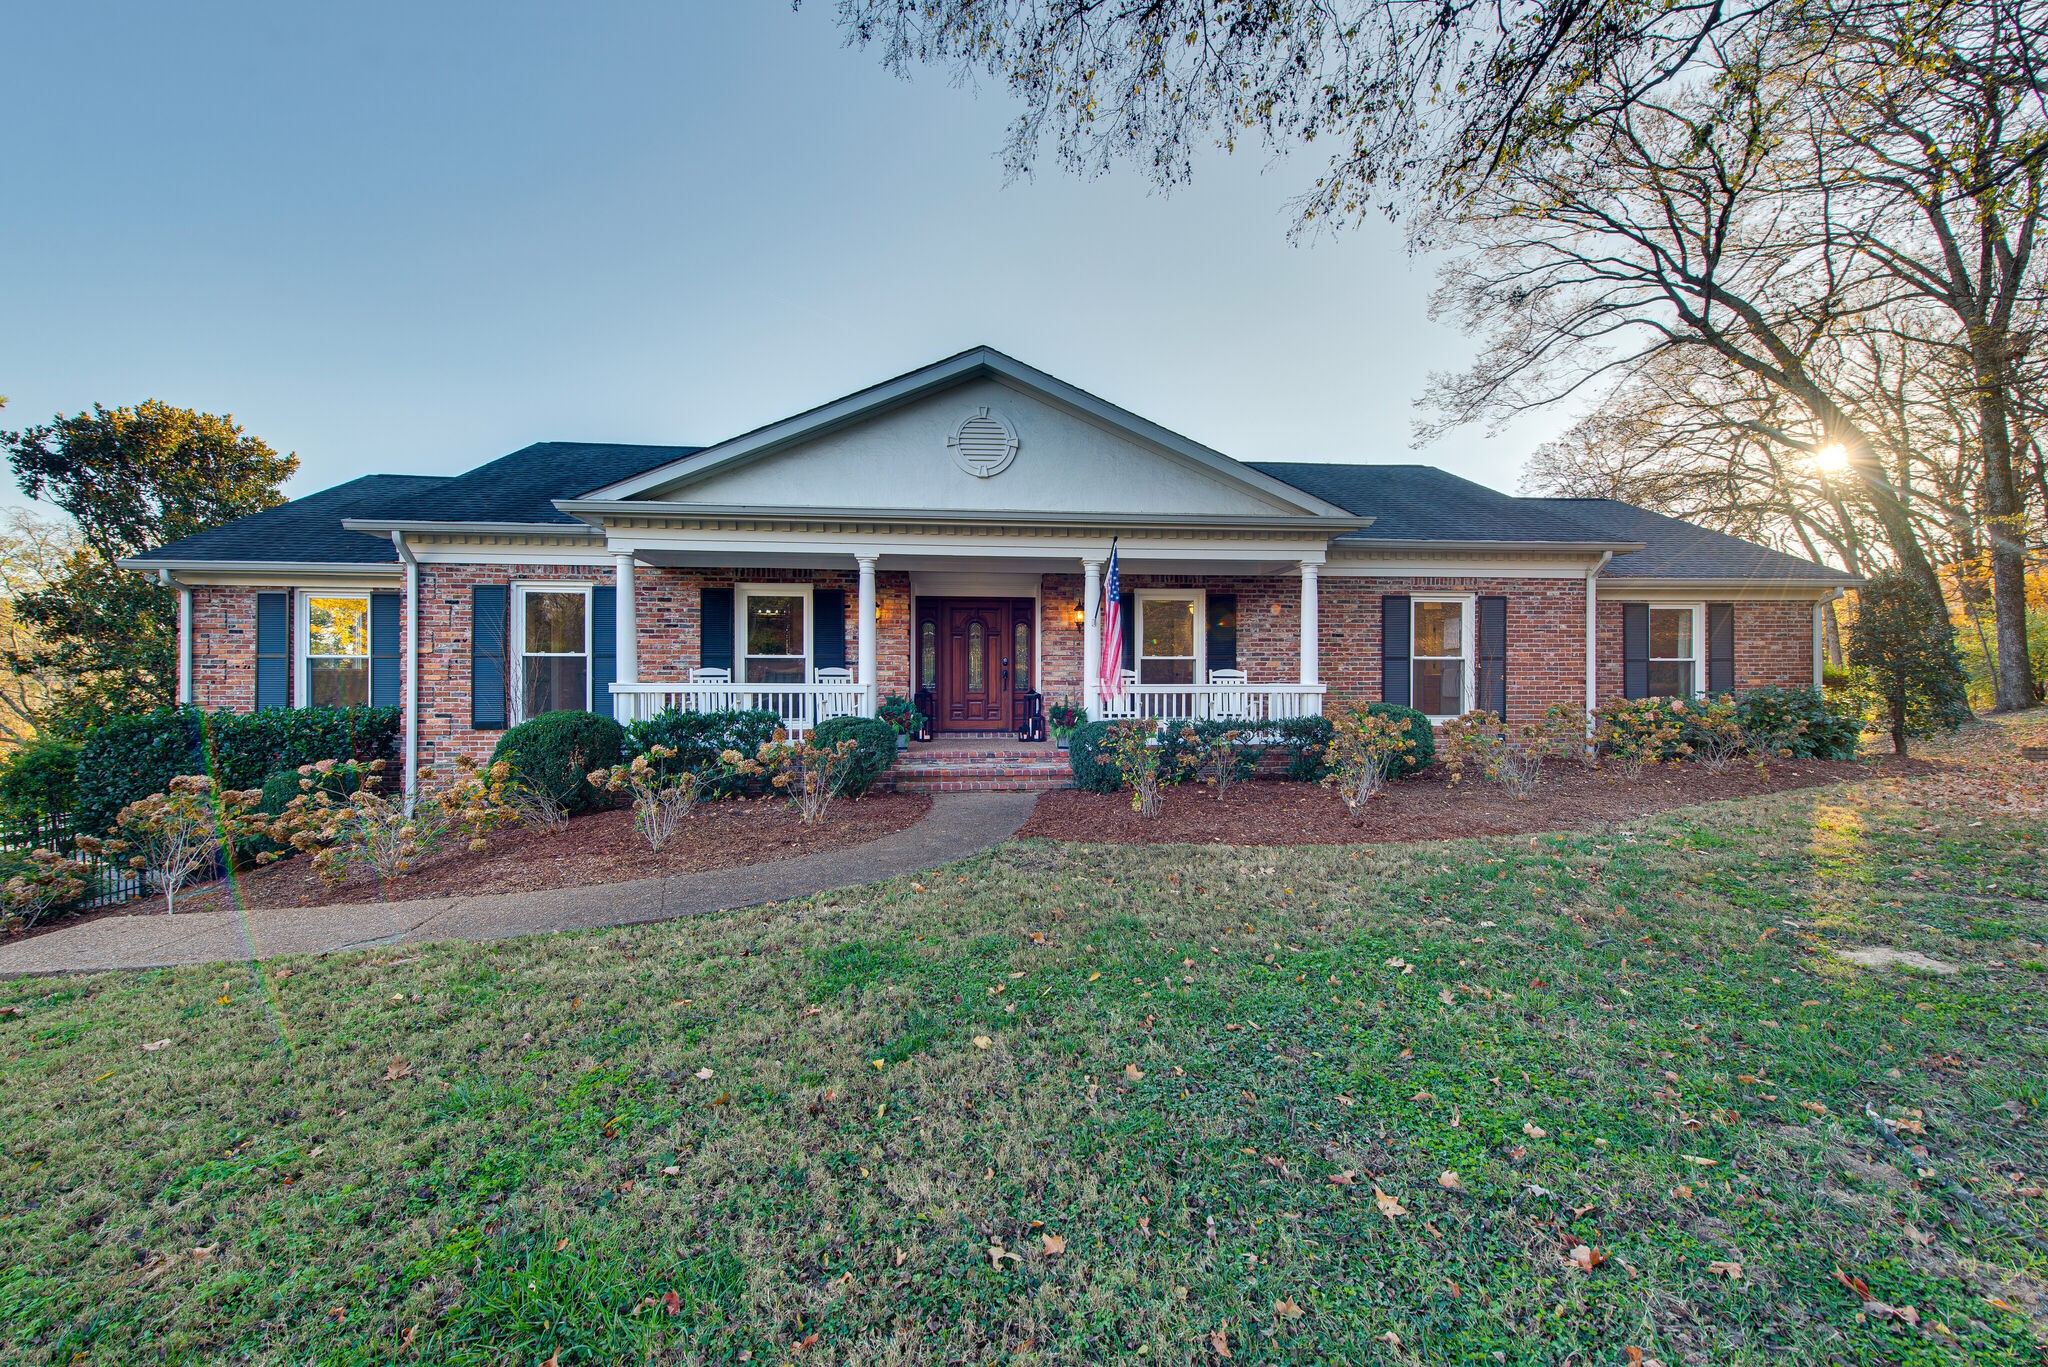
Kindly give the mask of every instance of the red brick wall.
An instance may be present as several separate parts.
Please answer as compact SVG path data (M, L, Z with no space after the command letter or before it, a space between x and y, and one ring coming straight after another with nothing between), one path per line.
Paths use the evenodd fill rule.
M461 754L486 759L502 732L497 730L478 731L471 728L471 636L473 612L472 590L475 585L559 581L612 585L614 569L608 560L600 565L548 565L544 564L464 565L423 564L420 569L420 636L423 653L419 663L419 763L443 768Z
M1333 699L1380 699L1380 598L1387 593L1451 592L1507 596L1509 716L1532 717L1552 703L1583 704L1583 581L1576 579L1341 577L1325 573L1320 580L1320 671ZM471 587L477 584L557 580L611 584L611 562L595 565L422 565L421 754L424 763L446 762L459 752L486 757L499 732L473 732L469 725ZM636 574L642 680L683 680L700 658L699 590L709 584L804 582L846 591L849 658L857 640L857 577L852 571L686 570L641 567ZM1238 595L1240 664L1255 682L1295 682L1299 676L1299 578L1293 573L1273 576L1129 576L1127 588L1197 587ZM290 588L198 586L193 591L194 700L205 708L245 711L254 706L255 594ZM1811 684L1811 604L1740 600L1736 605L1737 687ZM1041 579L1042 689L1049 700L1082 698L1081 575L1046 575ZM878 575L879 693L909 693L913 674L909 575L886 570ZM1602 700L1621 694L1621 604L1603 595L1599 609L1599 684Z
M207 710L245 712L253 710L255 699L256 595L263 592L292 592L288 585L251 587L195 586L192 590L193 651L193 702ZM296 689L295 673L290 686Z
M1813 686L1812 645L1812 602L1735 601L1735 686L1738 690L1769 685L1798 688ZM1599 688L1601 702L1623 696L1622 602L1602 596L1598 602Z
M1388 594L1449 593L1507 597L1507 697L1509 720L1537 717L1553 703L1584 706L1584 580L1576 578L1421 577L1340 578L1326 573L1320 580L1321 676L1330 689L1330 700L1382 701L1381 629L1382 597Z

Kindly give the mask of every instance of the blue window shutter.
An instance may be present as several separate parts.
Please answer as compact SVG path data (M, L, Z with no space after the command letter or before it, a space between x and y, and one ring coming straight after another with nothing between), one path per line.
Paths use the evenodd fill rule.
M735 666L734 637L734 590L730 587L705 587L700 590L700 668L733 670Z
M1735 638L1734 605L1730 603L1707 603L1706 608L1707 659L1707 688L1709 693L1717 695L1734 691L1735 685Z
M401 703L401 609L402 595L394 592L374 592L370 599L371 673L370 704L379 707L398 707Z
M846 611L846 594L844 590L818 590L813 591L812 662L813 668L844 668L848 665L845 623Z
M1237 647L1237 600L1235 594L1210 593L1207 597L1207 617L1205 633L1206 667L1210 670L1238 668Z
M290 707L290 676L291 596L288 592L256 594L256 672L254 706L257 710Z
M616 592L612 586L598 586L592 589L590 622L591 638L590 710L604 716L614 716L610 685L617 680L616 630Z
M477 730L499 730L508 726L508 694L509 586L478 584L472 591L471 692L471 726Z
M1406 595L1384 595L1382 599L1382 701L1405 706L1411 703L1410 641L1411 637L1411 598Z
M1648 697L1649 604L1645 603L1626 603L1622 605L1623 623L1623 694L1626 699L1639 699Z
M1138 631L1135 595L1133 591L1125 591L1120 596L1121 652L1121 667L1126 670L1136 670L1136 647Z
M1479 709L1492 712L1504 721L1507 716L1506 675L1507 598L1502 595L1477 596L1475 603L1477 659L1476 663L1477 705Z

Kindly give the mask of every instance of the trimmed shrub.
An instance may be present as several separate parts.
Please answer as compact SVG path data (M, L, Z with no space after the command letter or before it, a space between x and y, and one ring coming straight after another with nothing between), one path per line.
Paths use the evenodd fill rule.
M614 719L587 711L556 711L545 713L509 728L499 739L489 762L507 761L522 781L552 796L570 815L609 807L611 795L592 786L587 777L591 770L616 764L626 751L625 731Z
M1070 764L1076 787L1086 792L1111 793L1120 791L1123 785L1121 772L1110 749L1112 722L1098 721L1084 724L1073 733L1069 743Z
M142 797L167 791L172 777L205 773L224 789L243 790L260 787L272 773L327 759L368 761L394 758L400 722L397 708L333 708L271 709L251 714L205 713L194 707L112 718L89 731L79 748L74 825L82 833L95 835L108 833L121 807Z
M888 723L875 718L857 717L839 717L820 722L812 731L810 738L815 747L832 748L848 738L857 744L840 791L847 797L857 797L865 793L890 767L897 757L895 728Z
M1294 781L1318 783L1329 773L1327 755L1335 731L1328 718L1319 714L1270 722L1262 726L1262 733L1272 738L1271 745L1285 750L1289 760L1285 777Z
M0 806L9 824L36 831L69 814L75 805L79 746L76 742L52 737L37 737L18 747L0 765Z
M701 799L717 799L760 788L760 783L726 771L718 756L731 749L751 761L782 723L778 715L770 710L734 709L706 712L687 712L671 709L626 727L626 756L649 755L658 746L675 752L654 762L661 777L690 773L699 778Z
M1782 736L1793 730L1799 721L1805 724L1804 732L1787 743L1794 757L1830 760L1854 760L1862 731L1862 717L1849 709L1850 698L1829 698L1809 687L1793 689L1765 686L1744 691L1735 698L1743 733L1753 737Z

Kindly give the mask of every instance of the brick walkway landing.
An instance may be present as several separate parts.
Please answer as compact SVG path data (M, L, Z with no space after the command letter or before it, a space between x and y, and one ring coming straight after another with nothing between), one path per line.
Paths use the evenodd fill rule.
M892 770L896 791L918 793L963 792L1038 792L1070 785L1072 776L1067 754L1050 742L1027 743L1008 738L945 737L929 742L914 742Z

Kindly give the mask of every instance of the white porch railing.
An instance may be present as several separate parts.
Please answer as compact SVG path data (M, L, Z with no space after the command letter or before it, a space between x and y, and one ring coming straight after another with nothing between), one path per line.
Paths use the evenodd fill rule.
M1102 699L1097 710L1101 719L1146 718L1163 721L1205 721L1210 720L1260 722L1319 715L1326 687L1320 684L1248 684L1175 684L1127 685L1120 700Z
M839 717L874 715L874 702L868 687L857 683L764 684L705 681L701 682L613 683L614 717L622 723L648 719L670 709L699 712L741 709L774 711L793 736L801 734L823 720Z

